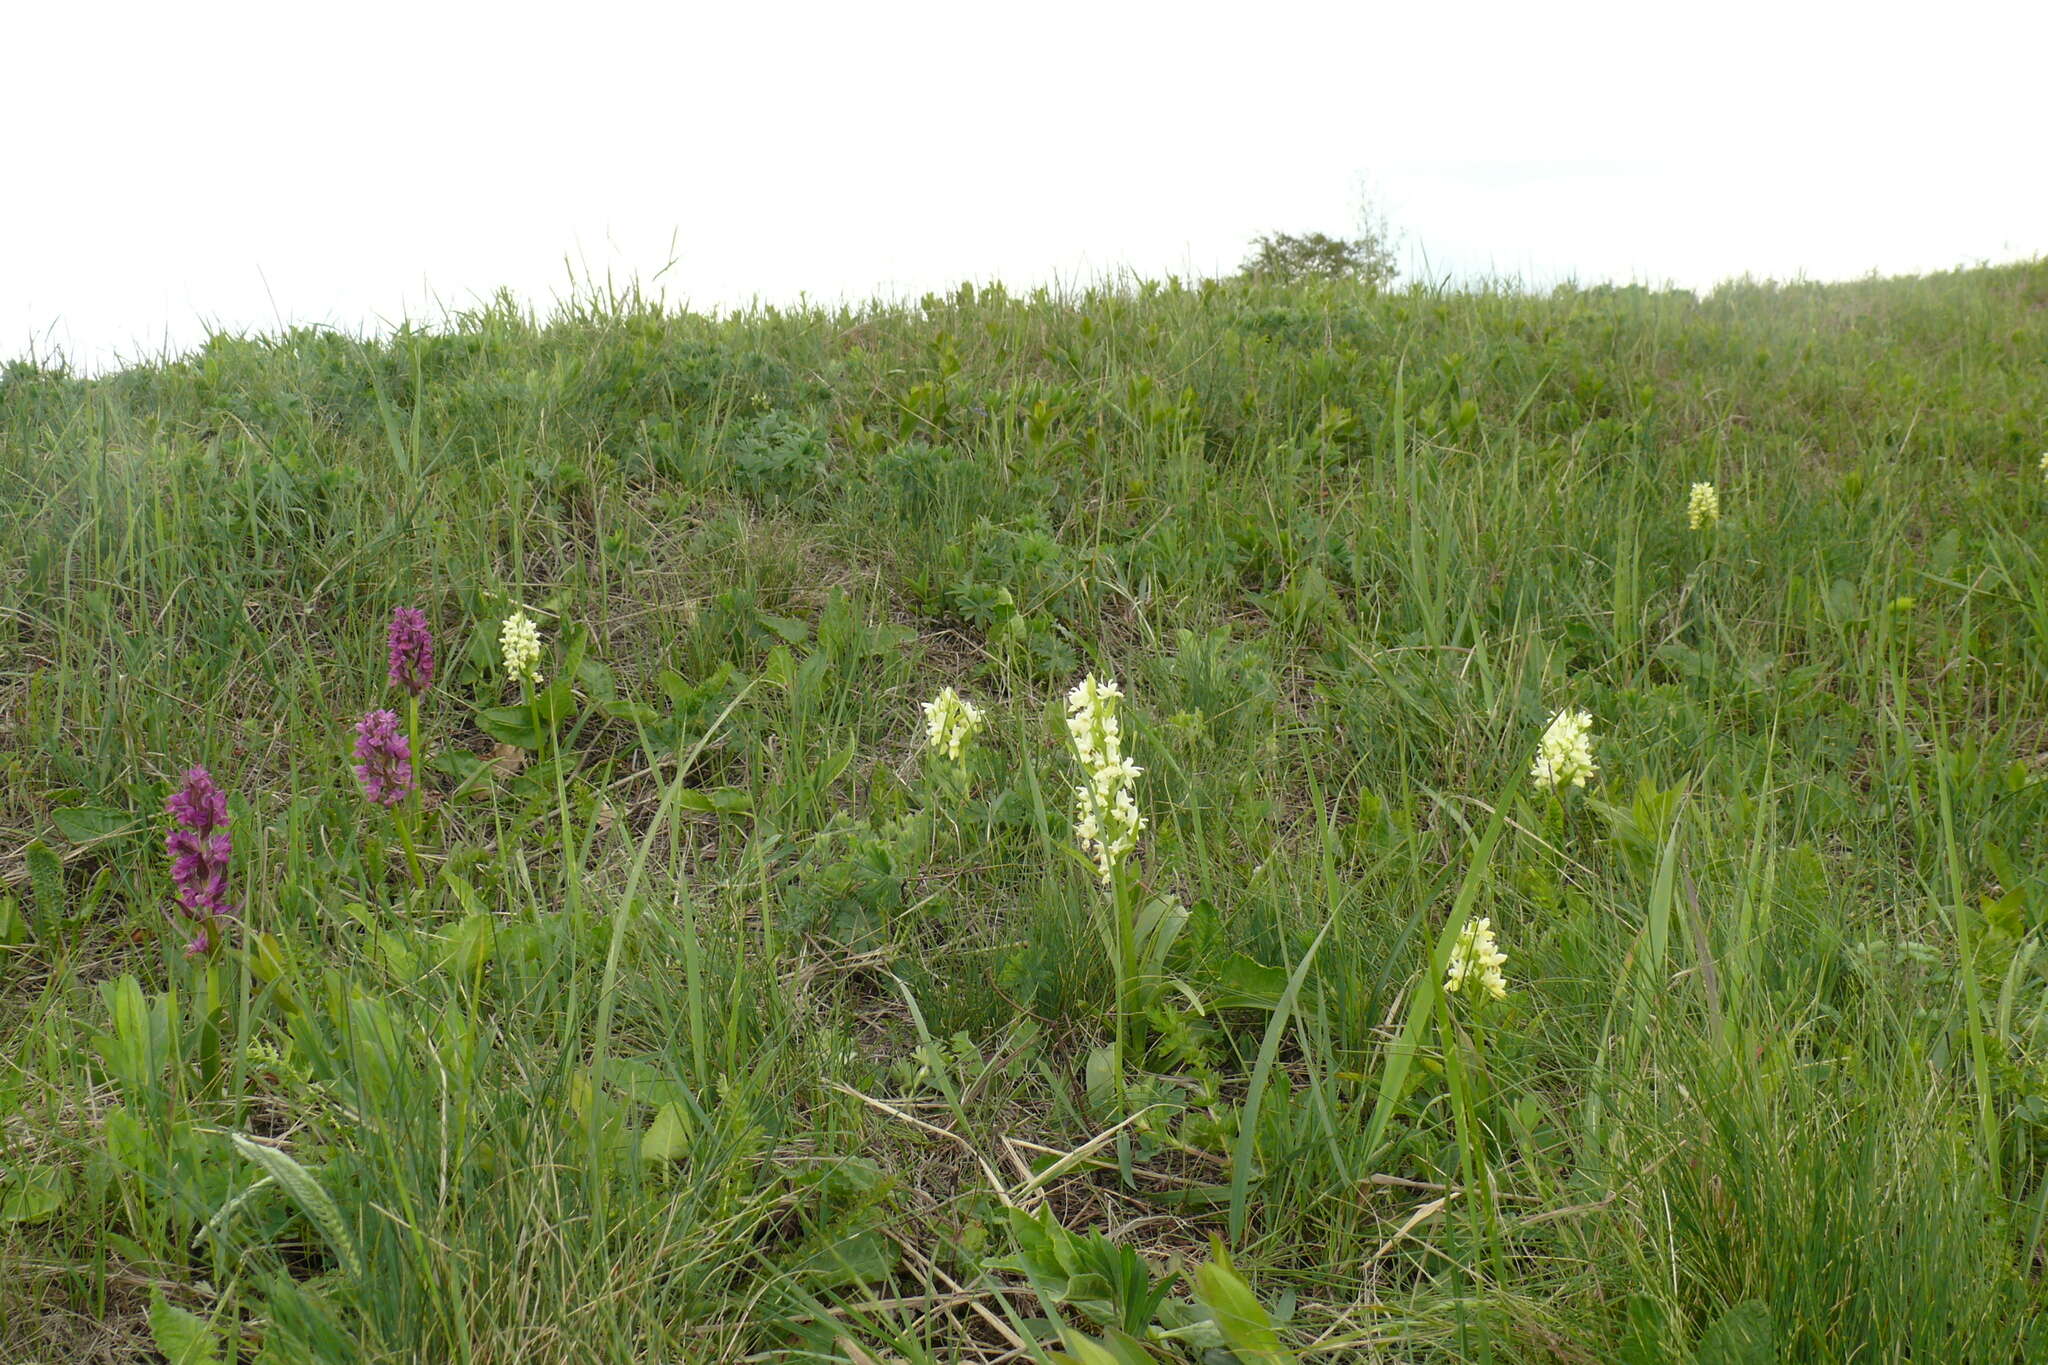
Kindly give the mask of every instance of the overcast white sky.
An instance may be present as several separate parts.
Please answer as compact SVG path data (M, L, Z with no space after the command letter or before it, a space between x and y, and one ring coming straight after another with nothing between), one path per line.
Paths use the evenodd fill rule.
M1735 274L1831 278L2048 254L2048 5L2026 3L1921 5L1369 4L873 3L245 4L11 3L1 13L0 358L61 350L84 368L191 347L208 332L318 322L358 332L467 305L505 285L545 309L578 275L639 280L688 307L919 293L966 279L1032 282L1227 269L1261 230L1352 229L1362 180L1402 237L1410 275L1643 280L1701 287Z

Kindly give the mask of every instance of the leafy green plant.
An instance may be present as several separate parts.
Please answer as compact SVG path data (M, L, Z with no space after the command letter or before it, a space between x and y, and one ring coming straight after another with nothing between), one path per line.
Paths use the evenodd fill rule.
M780 411L768 411L748 419L728 438L733 477L738 487L758 497L786 497L823 478L829 465L828 448L820 431Z

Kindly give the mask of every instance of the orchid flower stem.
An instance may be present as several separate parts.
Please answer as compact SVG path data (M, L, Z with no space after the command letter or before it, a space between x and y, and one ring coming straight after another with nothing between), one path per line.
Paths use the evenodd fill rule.
M1130 875L1124 867L1118 866L1113 877L1112 902L1117 938L1118 965L1117 1004L1119 1024L1119 1054L1127 1061L1135 1065L1145 1048L1145 1023L1141 1007L1136 934L1136 896Z
M426 883L422 866L418 857L410 825L410 818L404 805L392 807L393 819L398 831L415 887L424 891Z
M424 789L423 778L426 755L421 740L419 697L413 694L408 701L408 741L416 776L413 791L409 794L424 820ZM410 827L411 817L402 806L396 813L401 837L404 844L416 887L424 889L426 884L423 870L418 858Z
M424 767L426 754L422 746L420 723L420 708L418 695L412 695L408 701L408 742L416 773ZM416 779L413 795L423 801L423 784Z
M552 766L561 826L562 862L565 900L572 913L580 909L580 865L577 857L556 719L551 707L547 725L549 758ZM530 712L536 704L533 686L530 680L521 685Z

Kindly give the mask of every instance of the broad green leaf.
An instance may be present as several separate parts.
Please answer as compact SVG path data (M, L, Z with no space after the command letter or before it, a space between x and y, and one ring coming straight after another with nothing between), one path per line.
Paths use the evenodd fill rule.
M1248 1365L1291 1365L1297 1358L1283 1347L1269 1315L1243 1280L1227 1267L1214 1262L1202 1265L1196 1272L1197 1296L1210 1311L1228 1346Z
M141 1124L125 1107L117 1105L108 1111L103 1121L103 1129L109 1155L125 1169L136 1174L145 1174L152 1165L154 1149L151 1139Z
M256 932L248 937L249 948L241 954L254 977L270 989L273 997L286 1012L297 1012L300 1006L289 985L290 962L283 944L274 934Z
M1728 1310L1703 1333L1695 1355L1696 1365L1773 1365L1780 1359L1775 1340L1775 1325L1769 1306L1758 1300L1748 1300Z
M810 638L810 627L808 623L800 619L765 613L758 614L759 623L789 645L800 646Z
M523 705L486 708L477 713L477 724L486 734L501 743L528 750L539 750L544 740L544 729L537 720L533 708Z
M169 1052L170 1024L167 999L146 997L132 973L101 985L102 1003L111 1022L111 1032L94 1034L93 1042L113 1079L131 1093L149 1089L159 1082Z
M828 1229L824 1245L795 1261L788 1269L813 1287L832 1287L879 1283L887 1280L896 1268L897 1248L877 1229L867 1228L841 1236L833 1236Z
M1116 1109L1122 1091L1120 1074L1121 1068L1116 1047L1112 1044L1101 1046L1091 1050L1086 1060L1084 1070L1085 1095L1091 1110L1099 1114L1106 1114Z
M38 920L42 925L49 926L61 920L66 901L62 863L58 855L39 839L29 843L23 851Z
M20 912L18 901L13 897L0 897L0 947L16 946L27 942L28 926Z
M171 1304L164 1298L160 1289L153 1289L148 1316L151 1335L155 1345L170 1365L220 1365L222 1358L219 1336L210 1323L188 1311Z
M470 912L445 935L438 965L442 971L455 973L470 979L495 956L496 920L492 915L479 910Z
M751 792L734 786L704 790L686 788L678 790L676 804L685 810L721 814L738 814L750 812L753 807Z
M1142 974L1146 980L1156 982L1164 979L1166 963L1173 944L1179 936L1188 920L1188 913L1178 900L1169 896L1154 896L1147 900L1135 916L1134 935Z
M465 750L457 749L443 749L434 753L426 765L428 769L453 777L460 784L471 782L488 769L488 765L485 760Z
M1276 1007L1286 986L1289 973L1282 968L1265 965L1240 952L1224 960L1215 970L1215 985L1211 987L1210 998L1216 1008L1252 1008L1270 1010Z
M1132 1358L1069 1329L1062 1329L1062 1339L1067 1351L1053 1354L1048 1358L1059 1365L1126 1365ZM1136 1360L1143 1361L1146 1357L1138 1356Z
M854 743L850 742L824 759L815 775L814 790L821 793L830 788L851 764L856 752Z
M76 806L52 810L52 821L65 839L75 845L129 833L140 827L141 821L129 812L103 806Z
M102 864L87 887L76 915L81 921L89 921L106 897L112 885L113 867Z
M795 659L786 645L776 645L770 650L762 668L761 680L786 690L793 685L795 678Z
M611 703L616 695L616 683L613 671L609 665L593 657L585 656L578 660L575 669L575 677L592 700L601 703Z
M0 1223L38 1223L57 1211L69 1194L70 1176L60 1168L39 1166L13 1166L0 1180Z
M411 982L418 977L420 969L418 956L407 942L396 934L381 930L374 933L372 939L374 954L395 979Z
M1620 1350L1620 1365L1661 1365L1671 1357L1664 1344L1670 1334L1667 1324L1667 1311L1662 1303L1653 1296L1638 1292L1630 1296L1626 1308L1625 1328Z
M640 1154L644 1161L671 1161L680 1159L687 1154L695 1124L688 1112L678 1103L670 1102L661 1106L641 1139Z
M532 707L534 723L543 730L551 724L557 727L565 725L575 714L577 701L567 679L560 679L546 687L535 696Z

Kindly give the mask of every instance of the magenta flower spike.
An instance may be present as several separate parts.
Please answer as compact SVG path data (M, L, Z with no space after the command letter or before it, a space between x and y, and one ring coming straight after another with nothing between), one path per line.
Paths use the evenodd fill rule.
M169 796L165 807L178 826L166 835L166 852L172 861L171 874L177 895L177 910L167 912L175 918L179 913L198 924L196 935L186 949L188 957L208 952L212 944L211 926L216 918L232 915L234 907L228 899L227 879L232 849L226 796L203 766L187 770L183 787Z
M357 723L354 753L358 761L354 771L369 801L394 808L409 795L414 785L410 744L401 729L398 717L391 710L373 710Z
M416 698L431 688L435 669L435 660L432 635L424 612L415 608L400 607L395 610L389 630L389 677L392 684L403 689Z

